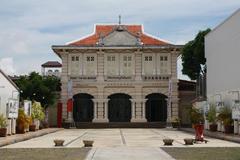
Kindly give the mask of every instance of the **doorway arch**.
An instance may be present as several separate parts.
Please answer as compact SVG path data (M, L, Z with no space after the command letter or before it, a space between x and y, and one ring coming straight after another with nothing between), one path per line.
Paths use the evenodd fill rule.
M131 118L131 100L130 102L131 96L121 93L116 93L118 94L115 94L108 96L109 100L108 105L108 114L109 122L130 122Z
M166 101L167 96L159 93L153 93L146 96L147 101L146 102L146 118L148 122L166 122L167 116L167 99Z
M73 118L75 122L92 122L93 118L93 100L92 102L93 96L85 93L80 93L73 96Z

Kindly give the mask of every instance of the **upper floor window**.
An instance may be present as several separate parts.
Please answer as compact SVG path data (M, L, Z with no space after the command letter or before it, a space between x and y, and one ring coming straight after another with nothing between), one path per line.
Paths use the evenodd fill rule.
M86 57L88 62L93 61L94 61L94 57L92 56L88 56Z
M79 61L79 56L72 56L71 59L72 57L72 61Z
M160 55L160 57L159 61L160 59L159 64L160 64L159 68L160 74L168 74L170 69L170 67L168 59L169 59L167 55Z
M133 62L134 63L132 60L132 55L124 55L122 60L123 60L122 64L123 63L121 70L122 70L121 73L121 74L125 75L129 75L133 74L133 69L134 71L133 64L134 66Z
M107 61L115 61L115 56L107 56Z
M145 56L145 61L152 61L152 56Z

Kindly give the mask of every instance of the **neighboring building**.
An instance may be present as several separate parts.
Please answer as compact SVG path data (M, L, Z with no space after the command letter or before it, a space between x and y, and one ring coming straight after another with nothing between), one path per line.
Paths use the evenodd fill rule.
M62 86L61 97L61 101L63 105L62 115L63 119L72 121L72 117L67 112L67 102L69 98L73 98L73 120L76 122L166 122L167 118L169 121L173 118L178 118L178 90L177 67L177 58L180 52L181 47L157 38L145 33L142 25L119 25L96 25L94 33L84 38L62 45L55 45L51 47L57 55L62 59L62 69L61 82ZM167 105L167 99L170 94L168 90L171 90L171 105Z
M15 131L16 119L18 115L19 99L19 89L11 79L0 69L0 114L3 114L7 119L8 117L8 125L7 129L8 129L7 133L10 134L15 133Z
M62 64L57 61L49 61L41 65L42 69L42 75L45 76L54 76L59 77L61 76L62 68Z
M240 76L239 72L240 64L240 56L239 52L240 48L240 9L239 9L228 18L209 33L205 37L205 53L207 60L207 93L209 101L214 103L223 102L228 105L232 105L232 101L239 100L240 82Z
M179 80L178 86L179 96L179 116L181 123L182 126L191 126L190 115L189 117L190 110L192 107L192 102L197 99L196 86L196 82L183 80Z

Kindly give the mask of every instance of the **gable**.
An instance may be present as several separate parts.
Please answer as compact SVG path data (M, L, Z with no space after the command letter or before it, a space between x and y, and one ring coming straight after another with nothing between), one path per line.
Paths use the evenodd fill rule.
M135 45L140 42L144 45L150 45L159 46L168 45L172 44L164 40L157 38L154 37L148 34L144 33L142 25L121 25L123 28L122 33L116 33L114 32L118 30L119 25L96 25L95 28L95 32L92 34L83 38L67 43L67 45L76 46L95 46L100 43L98 42L101 41L102 43L101 36L105 39L105 41L107 45L114 45L118 44L122 45L126 45L126 43L126 42L122 40L127 40L128 44L127 45ZM107 37L112 37L112 40L114 40L114 43L110 43ZM138 39L137 37L139 37L139 41Z
M137 45L138 43L138 42L137 38L129 33L130 32L124 31L120 31L116 30L114 31L105 37L103 38L102 42L104 46L115 46L120 45L118 46L131 45Z
M7 85L9 87L13 88L17 90L19 90L19 89L13 81L0 69L0 84Z

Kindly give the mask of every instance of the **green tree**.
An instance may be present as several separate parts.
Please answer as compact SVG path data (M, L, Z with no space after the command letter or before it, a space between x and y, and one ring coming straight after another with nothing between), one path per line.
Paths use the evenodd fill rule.
M183 64L182 62L183 67L182 72L187 75L190 79L195 80L201 75L205 75L206 71L206 62L204 44L204 39L205 35L211 31L209 28L203 31L199 31L194 40L190 41L183 47L182 54L182 58Z
M35 72L33 72L28 75L30 76L20 76L20 78L15 81L15 82L19 88L20 88L21 92L20 96L22 100L24 99L35 100L41 103L41 104L45 109L49 106L53 104L56 100L56 92L59 91L60 91L60 81L57 77L51 76L42 76Z

